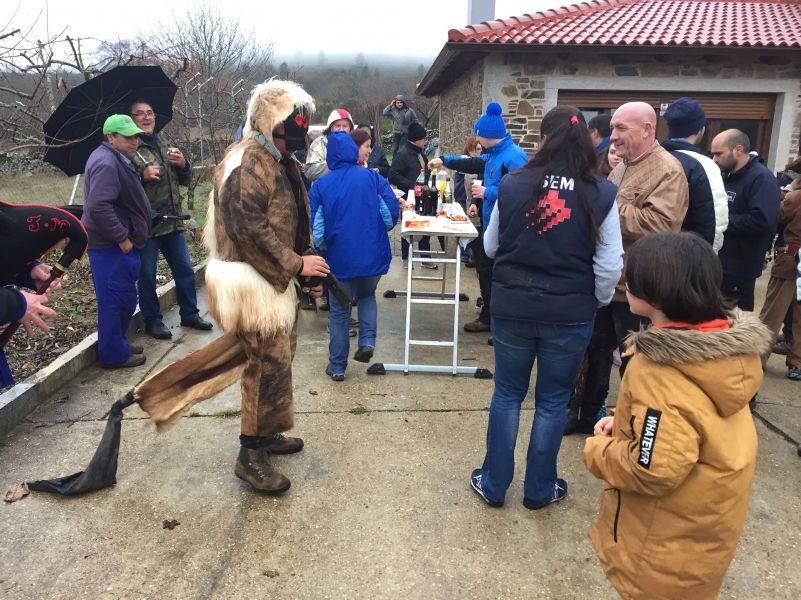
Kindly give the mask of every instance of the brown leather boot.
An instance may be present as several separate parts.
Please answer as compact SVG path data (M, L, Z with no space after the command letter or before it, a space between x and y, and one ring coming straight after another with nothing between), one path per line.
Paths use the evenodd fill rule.
M269 461L269 452L265 449L250 449L241 446L235 468L236 476L250 484L257 491L272 495L280 495L287 491L291 484L290 480L272 467Z
M279 455L290 454L299 452L304 448L304 443L302 439L293 437L287 437L280 433L277 433L267 437L267 441L264 447L269 453Z

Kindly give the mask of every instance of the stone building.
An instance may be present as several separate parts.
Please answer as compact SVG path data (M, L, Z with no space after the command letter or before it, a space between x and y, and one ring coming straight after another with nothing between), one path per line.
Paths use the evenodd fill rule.
M417 89L419 95L440 97L440 140L445 152L460 152L477 116L491 100L503 105L505 122L515 139L529 154L536 149L541 116L558 103L578 106L589 118L600 112L610 112L625 101L638 100L649 102L659 113L679 96L691 96L702 102L708 118L706 144L719 131L733 127L745 131L770 168L781 171L789 156L798 152L801 123L801 0L595 0L554 10L476 24L449 31L448 40ZM662 140L668 133L662 118L657 132Z

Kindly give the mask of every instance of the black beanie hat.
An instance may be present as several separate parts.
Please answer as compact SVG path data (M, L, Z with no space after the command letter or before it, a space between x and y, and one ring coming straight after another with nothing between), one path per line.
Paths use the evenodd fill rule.
M421 125L417 122L412 122L408 128L408 141L413 142L418 141L426 138L427 134L426 129Z

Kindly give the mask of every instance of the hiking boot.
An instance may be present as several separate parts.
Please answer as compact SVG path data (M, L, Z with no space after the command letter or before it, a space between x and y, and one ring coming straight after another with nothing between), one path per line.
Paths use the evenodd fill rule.
M788 367L787 378L794 381L801 381L801 368L795 367Z
M133 355L140 355L144 353L144 347L140 345L129 344L129 349Z
M326 367L325 372L332 380L336 382L340 382L344 381L345 376L344 373L338 374L333 373L330 367Z
M568 488L566 481L563 479L557 478L554 486L554 490L550 498L543 502L535 502L524 497L523 505L524 503L525 508L532 510L537 510L562 500L567 496L568 492L567 488Z
M779 337L774 343L772 347L772 352L776 354L785 355L789 355L791 350L790 346L784 337Z
M484 322L479 319L473 321L465 324L463 328L465 332L473 333L484 332L490 331L490 324Z
M267 436L267 440L263 448L271 454L280 455L291 454L299 452L303 449L304 443L302 439L293 437L287 437L280 433L277 433L271 436Z
M145 326L145 332L152 337L156 339L165 340L172 338L172 334L170 331L163 323L160 322Z
M374 353L374 348L369 346L360 346L353 356L354 360L359 362L366 363L371 359Z
M121 363L107 364L101 364L102 368L110 370L130 368L136 367L140 366L146 362L146 357L142 354L132 354L126 361Z
M483 474L482 469L476 469L471 473L470 483L472 488L483 500L486 504L494 508L498 508L503 506L504 502L492 500L488 497L483 489Z
M248 483L257 491L272 495L280 495L287 491L291 486L291 481L270 465L269 458L270 453L265 448L250 449L241 446L235 467L235 473L237 477Z

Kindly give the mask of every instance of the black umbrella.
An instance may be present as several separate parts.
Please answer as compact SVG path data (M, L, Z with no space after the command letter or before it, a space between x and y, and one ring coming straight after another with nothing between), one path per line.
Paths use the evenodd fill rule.
M88 156L103 142L102 126L106 118L112 114L121 113L127 114L130 103L140 99L147 101L156 113L156 131L160 130L172 119L173 111L172 106L177 87L159 66L118 66L72 89L44 125L45 141L50 146L44 156L44 160L56 166L70 176L83 173Z

